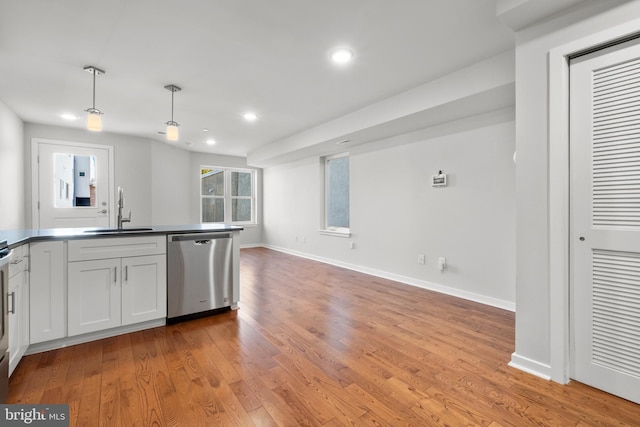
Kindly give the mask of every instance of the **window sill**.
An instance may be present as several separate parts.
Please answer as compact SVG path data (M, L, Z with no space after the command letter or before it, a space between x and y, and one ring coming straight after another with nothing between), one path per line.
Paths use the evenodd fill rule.
M350 231L344 231L332 230L322 229L318 231L321 235L332 236L336 237L349 238L351 235Z

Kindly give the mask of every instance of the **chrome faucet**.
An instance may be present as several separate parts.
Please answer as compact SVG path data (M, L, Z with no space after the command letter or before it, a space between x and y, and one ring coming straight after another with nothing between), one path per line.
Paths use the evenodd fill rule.
M119 230L123 229L123 223L126 222L130 222L131 220L131 212L130 210L127 218L123 217L122 213L124 206L124 199L123 188L119 186L118 189L118 206L117 227Z

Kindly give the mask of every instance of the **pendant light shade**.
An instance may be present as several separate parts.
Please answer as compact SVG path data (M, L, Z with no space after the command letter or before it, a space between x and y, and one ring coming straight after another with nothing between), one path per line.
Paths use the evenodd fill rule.
M167 124L166 132L166 136L167 140L172 141L178 141L179 135L178 128L179 124L173 120L174 104L174 93L181 90L181 88L175 85L170 85L165 86L164 88L172 92L171 99L171 120L165 123Z
M172 124L176 122L168 122L167 125L166 132L166 136L167 140L172 141L178 141L179 137L178 124Z
M87 129L91 131L101 131L102 129L102 122L101 118L100 113L93 112L89 112L88 116L87 117Z
M87 129L91 131L102 131L102 124L101 115L103 114L99 109L95 108L95 85L96 75L103 74L106 72L93 66L87 66L83 68L87 72L91 73L93 76L93 92L92 101L93 99L92 107L85 110L88 114L87 119Z

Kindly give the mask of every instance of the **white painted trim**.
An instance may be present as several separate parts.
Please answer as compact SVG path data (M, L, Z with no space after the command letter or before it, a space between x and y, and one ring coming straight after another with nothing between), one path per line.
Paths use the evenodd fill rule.
M329 236L347 238L351 237L351 235L350 231L338 231L343 229L334 230L330 229L321 229L317 231L320 233L318 234Z
M536 376L542 378L546 380L550 380L551 378L550 374L552 369L550 365L543 364L533 360L519 355L513 352L511 360L508 364L508 366L512 367Z
M550 282L549 297L550 315L549 324L551 377L555 382L564 383L568 382L570 336L569 329L569 280L570 260L569 245L570 225L569 221L570 215L569 131L569 69L568 60L565 55L556 55L551 52L549 62L549 183L555 183L549 186L549 268ZM562 121L567 126L555 126L555 121Z
M39 167L38 163L39 149L39 144L46 144L61 145L73 147L78 147L90 149L102 149L107 150L108 154L109 170L109 187L111 191L108 192L109 214L109 222L112 227L115 223L115 165L114 146L76 142L38 138L31 138L31 190L32 200L31 205L32 215L31 228L36 229L40 228L38 207L39 197Z
M514 312L516 303L508 301L479 294L450 287L435 283L409 277L353 264L343 262L338 260L321 257L310 254L271 245L263 245L263 247L296 256L340 267L370 275L425 289L460 298Z
M570 187L569 164L569 75L568 57L579 52L635 34L640 25L640 18L582 38L549 50L549 184L549 246L550 320L550 378L558 383L568 383L570 375L570 348L571 342L569 309L570 273L570 214L569 207Z

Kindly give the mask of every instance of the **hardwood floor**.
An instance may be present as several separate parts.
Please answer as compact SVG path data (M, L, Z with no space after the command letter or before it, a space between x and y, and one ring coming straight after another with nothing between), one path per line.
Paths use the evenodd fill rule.
M69 403L72 426L331 426L470 425L491 426L569 426L640 425L640 406L575 382L565 386L534 377L506 366L514 349L514 313L260 248L241 251L241 310L25 357L11 377L9 403Z

